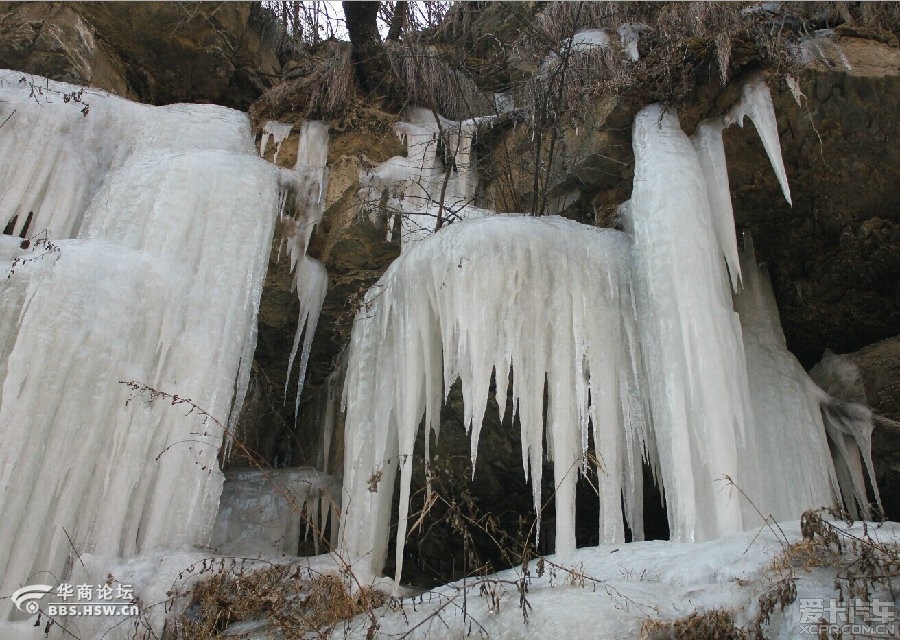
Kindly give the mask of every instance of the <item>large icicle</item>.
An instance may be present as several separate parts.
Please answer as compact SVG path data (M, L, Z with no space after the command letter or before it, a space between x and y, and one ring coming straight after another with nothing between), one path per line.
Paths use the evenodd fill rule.
M82 99L91 105L87 116L62 96L79 88L38 78L39 104L17 72L0 71L0 157L17 160L0 163L0 222L17 217L16 232L30 238L30 247L20 248L18 239L3 241L4 276L0 284L0 486L0 593L7 594L37 575L66 579L67 558L73 551L128 555L157 547L207 542L212 526L222 482L216 459L224 434L215 425L165 400L129 399L131 391L119 381L134 381L190 399L224 424L248 373L247 359L279 200L279 173L255 155L247 115L210 105L143 106L85 88Z
M635 119L633 137L636 164L633 193L628 209L635 242L635 263L642 345L647 367L655 434L672 538L678 540L702 540L743 529L739 495L721 482L726 475L739 483L738 451L752 427L740 326L732 307L718 241L714 234L707 185L696 151L680 128L677 116L655 104L642 110Z
M784 196L788 203L792 204L790 191L781 153L777 122L770 92L764 78L761 74L756 74L743 85L741 100L730 110L726 118L726 126L736 121L741 127L745 116L751 119L760 136L762 143L781 187Z
M539 514L543 444L543 390L546 379L548 390L546 437L554 467L557 505L556 552L574 551L574 486L588 439L588 425L593 423L595 441L614 444L601 453L603 466L603 533L610 542L624 539L621 511L623 496L628 515L640 519L641 460L645 429L632 294L627 262L630 241L620 232L596 229L558 218L490 217L456 223L409 248L371 291L354 325L345 390L346 415L344 483L346 494L341 541L358 575L376 575L385 561L394 474L401 469L400 517L397 538L397 578L401 572L414 444L423 415L426 432L437 428L441 400L455 380L460 379L474 462L492 374L496 372L497 398L506 398L508 373L513 370L513 401L521 421L523 466L532 483L536 510Z
M299 410L300 396L303 389L308 360L321 309L326 295L328 282L327 273L322 263L306 255L311 234L324 213L327 182L328 127L324 123L315 121L304 121L301 126L296 163L293 171L283 170L282 177L294 197L291 216L281 215L282 226L288 230L285 240L288 244L290 267L294 274L292 286L298 297L300 308L296 332L289 358L285 386L286 397L294 363L299 349L300 355L297 388L295 399L295 420ZM300 350L301 336L303 344Z

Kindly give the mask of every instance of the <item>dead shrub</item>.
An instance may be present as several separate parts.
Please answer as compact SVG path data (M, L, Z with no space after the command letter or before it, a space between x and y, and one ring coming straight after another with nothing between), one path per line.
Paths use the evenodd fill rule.
M268 619L272 627L281 632L285 638L301 638L309 635L326 637L341 623L363 613L370 613L385 602L384 596L370 588L351 590L343 577L331 573L319 574L295 565L273 565L263 569L252 571L219 567L213 570L211 576L195 585L189 595L190 603L178 618L176 625L178 638L200 640L217 637L232 625L239 622Z

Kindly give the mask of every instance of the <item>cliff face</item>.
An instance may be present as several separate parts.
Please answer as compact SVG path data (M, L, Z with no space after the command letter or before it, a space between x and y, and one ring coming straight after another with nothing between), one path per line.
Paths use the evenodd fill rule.
M243 109L277 81L281 70L277 50L283 33L276 22L265 19L259 7L250 2L178 3L157 2L139 3L28 3L4 2L0 5L0 59L5 67L60 80L97 87L138 101L155 104L182 102L212 102Z

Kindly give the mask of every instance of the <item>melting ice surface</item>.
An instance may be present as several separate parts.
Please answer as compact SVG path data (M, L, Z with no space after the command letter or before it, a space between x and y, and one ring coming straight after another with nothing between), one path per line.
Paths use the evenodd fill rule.
M394 474L401 473L396 578L401 574L414 444L423 423L427 458L431 431L437 432L440 405L454 381L460 378L474 461L492 375L498 398L505 398L510 371L514 406L521 423L523 468L533 487L536 513L540 504L541 460L553 460L556 508L556 552L567 556L574 551L574 486L592 432L600 461L600 540L608 544L624 541L624 520L638 539L642 539L642 460L650 465L665 497L672 539L682 541L707 540L760 525L757 509L781 519L794 519L809 506L866 500L860 455L871 469L865 426L843 407L835 413L852 424L827 418L833 400L813 383L785 347L771 290L750 251L739 255L727 179L721 129L748 116L755 124L787 200L791 200L780 152L774 109L765 82L758 76L748 82L738 103L723 117L702 123L692 141L682 132L676 115L652 104L636 116L633 133L636 167L632 198L623 208L629 233L590 228L563 219L492 216L458 222L433 235L423 231L370 292L353 329L344 394L346 413L342 546L360 576L376 576L385 562ZM372 174L384 192L427 183L434 155L381 164ZM830 455L826 434L835 443L837 470ZM547 390L546 424L542 418L545 383ZM400 125L411 135L420 135L413 125ZM424 145L434 138L424 131Z
M136 381L189 399L223 424L243 397L255 343L255 319L282 188L280 171L256 156L246 115L226 108L200 105L144 106L92 90L83 91L91 110L86 117L62 96L79 88L35 78L35 93L18 72L0 71L0 218L0 224L31 243L23 249L20 237L2 236L3 279L0 283L0 577L1 594L51 575L64 581L72 564L71 551L126 556L154 549L208 542L223 481L216 459L224 434L217 425L163 399L133 398L121 381Z

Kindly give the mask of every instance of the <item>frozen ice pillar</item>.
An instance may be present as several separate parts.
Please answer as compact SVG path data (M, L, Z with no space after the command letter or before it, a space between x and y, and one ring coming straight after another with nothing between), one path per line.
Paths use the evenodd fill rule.
M698 156L674 113L652 104L637 114L632 132L636 164L633 193L628 209L634 238L634 261L638 291L639 324L648 377L652 415L672 539L686 541L707 539L743 529L740 498L722 479L726 475L739 483L738 452L750 428L746 368L738 316L734 313L718 240L715 234L705 178Z

